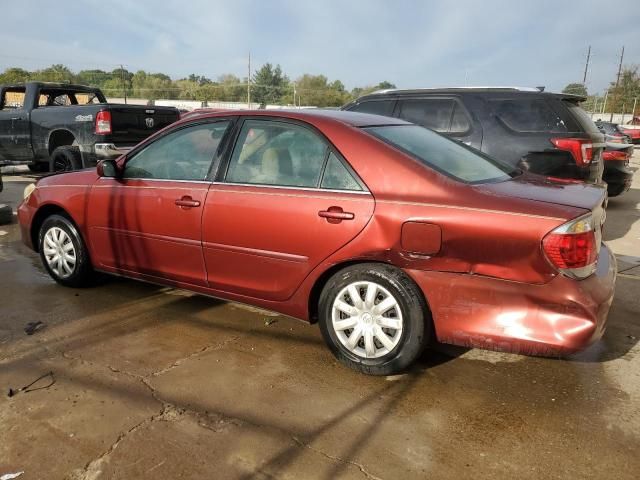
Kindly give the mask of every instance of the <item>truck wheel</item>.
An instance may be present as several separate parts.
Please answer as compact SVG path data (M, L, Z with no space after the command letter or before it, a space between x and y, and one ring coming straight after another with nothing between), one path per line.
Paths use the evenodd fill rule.
M50 171L56 172L71 171L82 168L82 164L79 150L77 147L69 146L62 146L55 149L50 156Z
M13 215L12 209L10 205L2 204L0 204L0 225L13 222L12 221Z
M70 287L85 287L92 285L93 275L93 270L85 243L74 225L67 217L60 215L50 215L43 223L38 236L39 253L43 264L48 273L57 283Z
M46 162L36 162L32 164L27 165L30 171L35 173L48 172L49 170L49 164Z

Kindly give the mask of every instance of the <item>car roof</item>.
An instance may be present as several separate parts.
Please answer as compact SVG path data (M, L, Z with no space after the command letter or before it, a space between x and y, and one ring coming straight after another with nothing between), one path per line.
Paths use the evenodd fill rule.
M47 82L41 82L31 81L29 82L21 82L9 84L2 85L3 88L24 88L29 85L35 85L40 86L44 88L59 89L80 91L93 92L99 90L97 87L91 87L83 85L71 84L67 83Z
M212 117L237 116L263 116L289 118L313 123L318 120L331 120L355 127L379 126L388 125L410 125L410 123L400 119L371 114L338 110L312 109L279 109L275 110L230 110L218 112L203 112L199 115L192 115L184 121L191 121L195 119L200 119Z
M450 94L473 93L510 93L528 95L537 95L554 96L577 102L587 100L583 96L571 94L548 92L544 91L544 87L526 87L504 86L479 86L477 87L442 87L406 89L389 89L379 90L363 96L357 99L356 102L365 98L369 99L387 95L392 96L398 96L428 94Z

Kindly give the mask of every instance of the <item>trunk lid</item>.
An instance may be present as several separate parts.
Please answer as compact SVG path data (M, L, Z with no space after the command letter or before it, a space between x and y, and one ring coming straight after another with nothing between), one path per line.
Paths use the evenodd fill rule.
M171 124L179 119L179 111L173 107L165 107L110 104L108 109L111 113L112 121L112 134L110 136L114 143L124 145L134 145L145 139L154 133Z
M572 180L563 181L558 179L550 179L546 177L526 172L508 181L480 185L482 190L494 195L514 197L524 199L592 210L606 202L606 187Z

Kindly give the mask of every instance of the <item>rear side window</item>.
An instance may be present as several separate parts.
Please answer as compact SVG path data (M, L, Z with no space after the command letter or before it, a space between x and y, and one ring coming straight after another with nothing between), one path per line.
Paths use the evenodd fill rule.
M243 125L231 158L226 177L226 182L233 183L317 188L328 151L328 145L317 135L307 128L293 124L268 120L246 120Z
M461 105L455 99L413 99L401 100L399 103L399 117L412 123L423 126L442 133L453 134L461 134L467 132L470 128L470 123Z
M600 133L597 127L591 118L581 107L574 103L569 101L563 101L564 106L565 105L581 127L587 132L592 133ZM613 129L615 130L615 126Z
M536 98L521 98L517 99L512 99L496 100L492 102L495 115L500 121L510 129L519 132L567 132L567 127L564 121L551 107L544 99Z
M353 106L348 110L362 113L375 114L385 116L392 116L395 104L395 100L374 100L370 101L366 101Z
M332 151L329 156L321 184L321 188L327 189L359 191L362 189L356 180L336 155Z

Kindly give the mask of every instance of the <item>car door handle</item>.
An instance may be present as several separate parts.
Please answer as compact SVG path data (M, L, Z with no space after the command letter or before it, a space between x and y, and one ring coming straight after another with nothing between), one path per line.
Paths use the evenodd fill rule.
M344 210L340 207L333 206L325 210L319 211L318 214L321 217L326 219L331 223L338 223L343 220L353 220L355 216L354 213L342 211Z
M200 201L194 200L189 196L185 196L181 198L176 200L175 199L175 204L183 208L191 208L200 206Z

